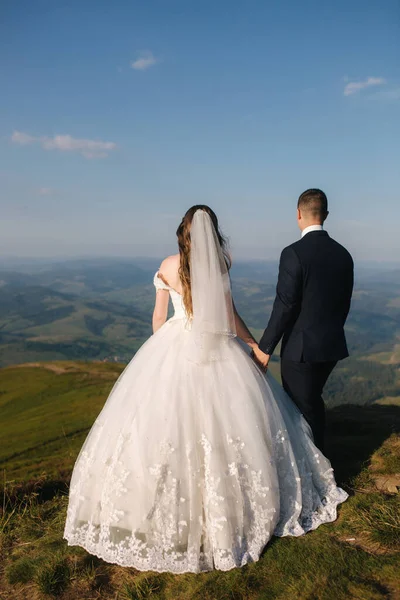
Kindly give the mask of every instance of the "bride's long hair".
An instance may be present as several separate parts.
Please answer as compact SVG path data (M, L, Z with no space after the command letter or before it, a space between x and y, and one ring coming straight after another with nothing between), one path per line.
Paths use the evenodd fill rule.
M179 273L182 289L183 302L188 316L193 317L193 307L191 291L190 259L191 249L191 244L190 229L194 214L200 209L208 213L211 219L217 235L228 269L231 267L231 257L228 250L228 242L220 230L217 216L211 208L206 205L194 205L185 214L176 232L178 238L178 242L180 255L180 264Z

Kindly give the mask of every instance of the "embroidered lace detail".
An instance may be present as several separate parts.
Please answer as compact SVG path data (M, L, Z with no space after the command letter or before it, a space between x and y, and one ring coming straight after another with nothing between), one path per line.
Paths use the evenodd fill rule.
M313 465L305 460L288 463L285 457L284 435L279 431L275 441L276 448L283 448L281 455L277 449L276 469L255 470L248 460L245 443L238 437L226 436L226 442L234 459L221 471L221 453L203 433L197 444L187 444L185 454L176 461L177 451L168 440L162 442L159 454L160 460L148 468L147 483L151 499L138 519L133 486L135 474L128 471L122 456L129 437L121 434L112 455L106 458L99 502L96 512L85 515L85 504L95 483L92 479L91 470L95 457L96 443L91 444L92 452L82 451L76 465L70 491L70 501L64 535L70 545L79 545L91 553L109 562L142 570L179 573L207 571L215 568L225 571L257 560L271 536L300 535L326 522L335 520L337 505L347 499L347 494L335 485L331 469L322 475L323 489L318 491L313 480ZM179 479L176 465L186 458L187 480ZM100 439L102 425L95 424L92 435ZM298 476L292 477L292 469L298 469ZM129 495L129 503L122 501ZM313 458L318 461L319 453Z

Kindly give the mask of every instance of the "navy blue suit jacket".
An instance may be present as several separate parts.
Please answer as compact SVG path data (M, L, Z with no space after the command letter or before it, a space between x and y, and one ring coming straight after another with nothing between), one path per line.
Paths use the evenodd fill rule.
M271 355L282 337L281 357L292 361L319 362L340 360L348 356L348 352L344 330L344 326L350 307L354 278L354 268L352 256L345 248L331 238L325 230L309 232L300 240L284 249L281 255L276 296L270 320L259 344L261 351Z

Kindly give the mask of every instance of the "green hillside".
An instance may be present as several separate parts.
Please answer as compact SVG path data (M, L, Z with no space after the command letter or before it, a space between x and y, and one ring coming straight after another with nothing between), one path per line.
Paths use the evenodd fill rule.
M2 499L0 513L0 598L7 600L58 598L62 600L224 600L300 600L397 599L400 593L400 409L398 398L383 398L367 407L349 405L336 407L328 412L327 454L331 458L339 483L350 492L351 498L341 507L339 520L301 538L272 540L258 563L226 573L174 576L167 574L143 573L107 564L78 548L68 548L62 537L67 501L68 482L76 456L89 429L124 365L95 362L65 362L61 361L9 367L0 370L0 463L2 470Z
M0 372L0 412L2 416L0 432L0 465L8 481L23 481L43 476L56 478L68 476L80 446L118 376L125 366L108 363L50 362L4 368Z
M90 360L107 358L112 361L116 355L118 360L128 361L151 332L149 312L139 310L133 306L109 301L100 297L91 299L64 293L43 286L15 285L8 284L0 288L0 366L39 360Z

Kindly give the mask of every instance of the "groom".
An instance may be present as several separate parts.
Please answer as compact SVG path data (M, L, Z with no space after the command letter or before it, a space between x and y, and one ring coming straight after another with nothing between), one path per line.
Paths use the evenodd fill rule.
M301 239L283 250L280 260L276 298L268 325L255 352L255 359L265 371L275 348L282 337L281 358L281 371L283 387L298 407L310 425L313 433L316 446L323 452L324 444L325 410L322 394L325 383L338 361L348 356L344 326L349 311L353 287L353 260L348 251L330 237L322 226L328 215L327 196L320 189L309 189L300 196L297 207L297 221L302 234Z

